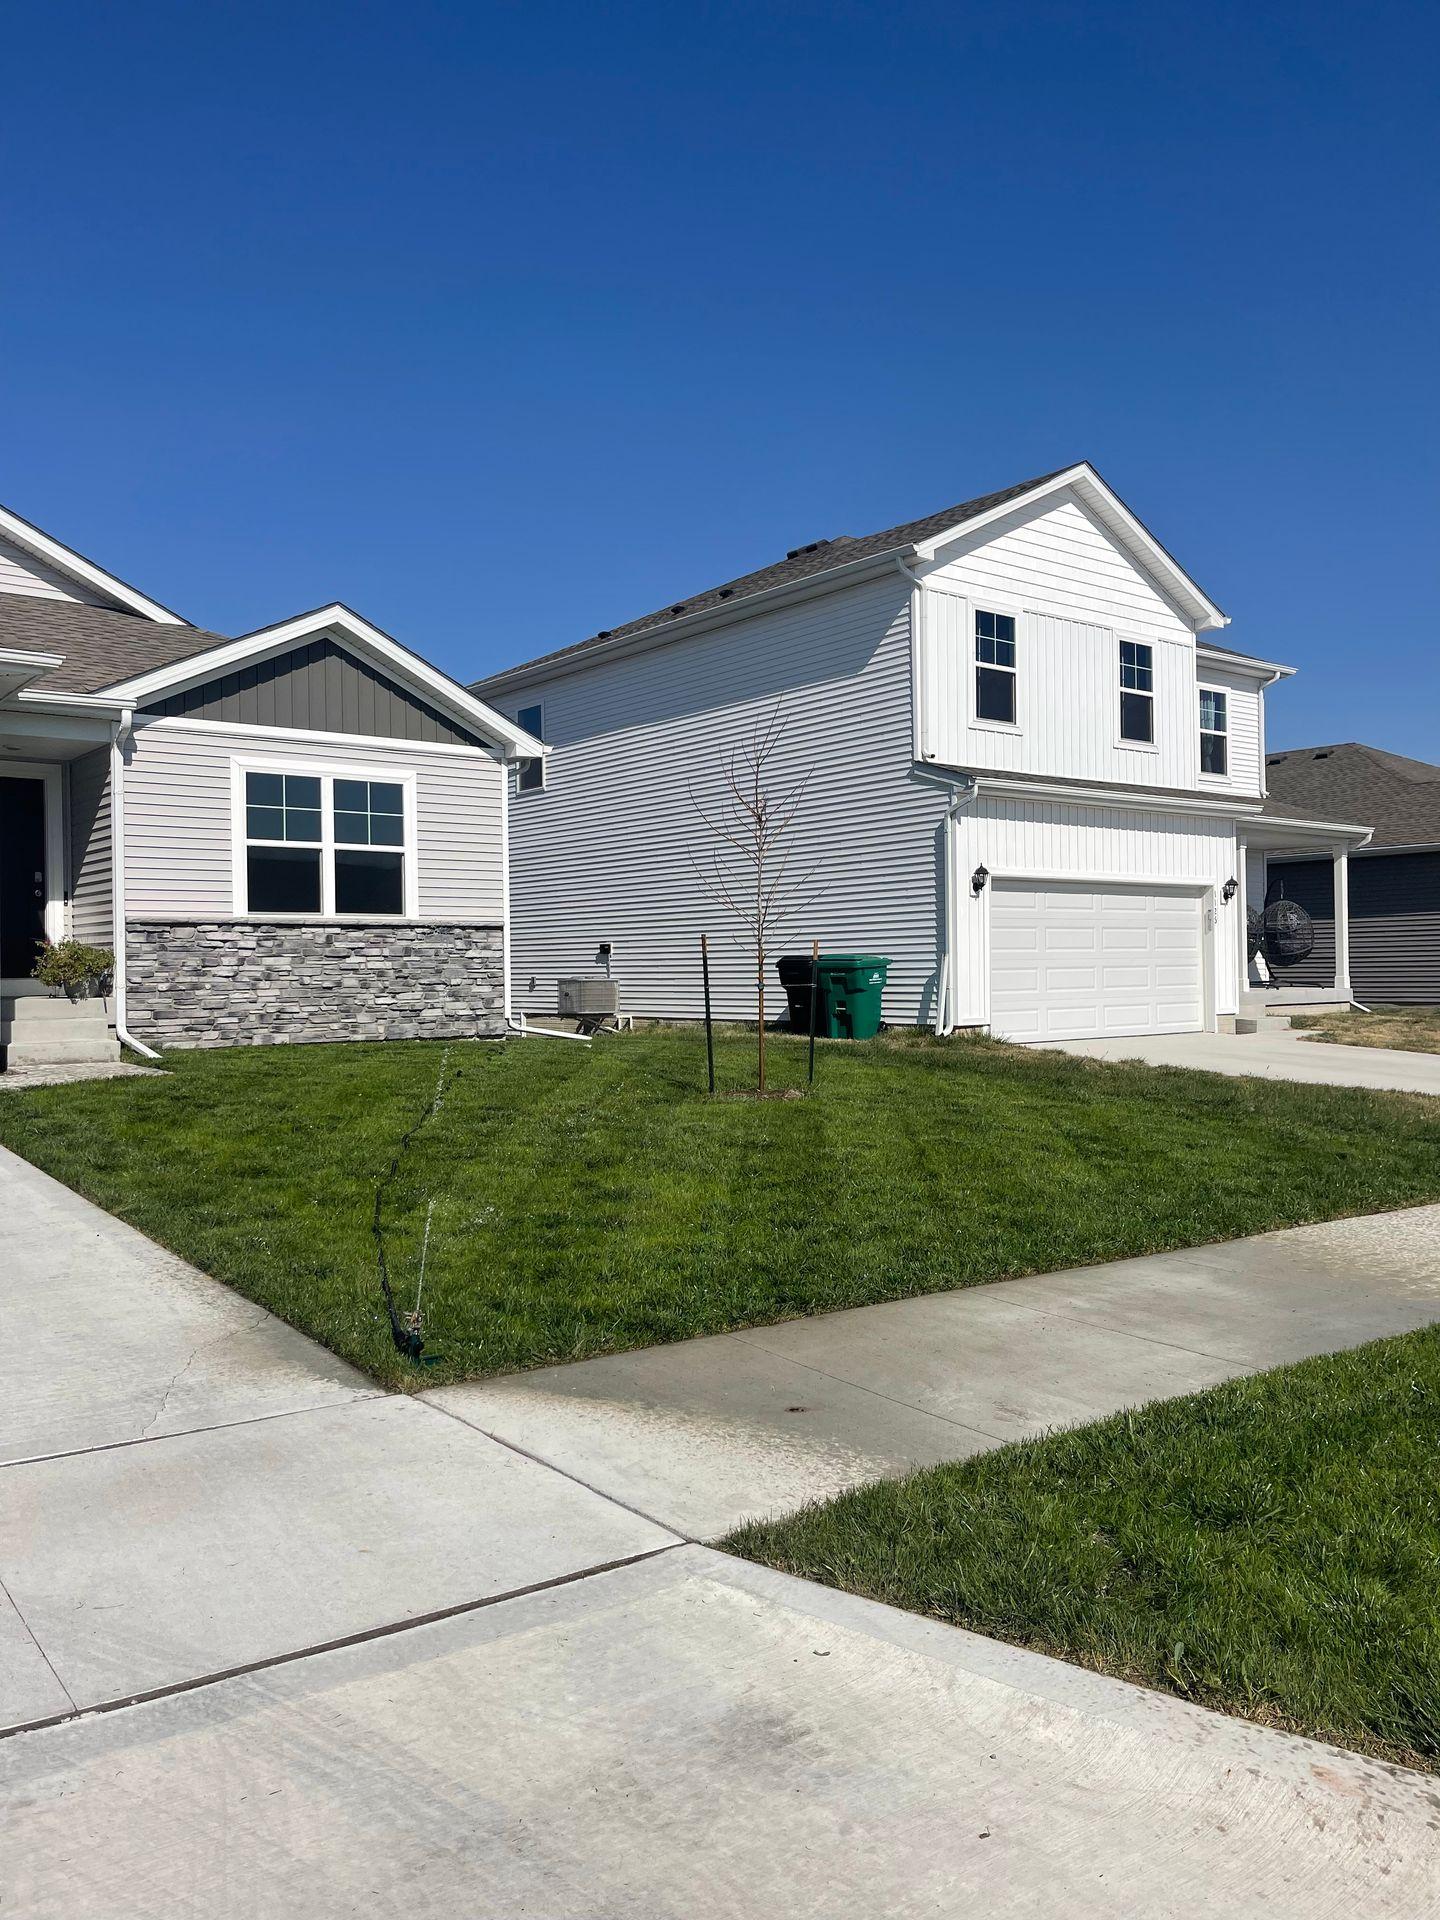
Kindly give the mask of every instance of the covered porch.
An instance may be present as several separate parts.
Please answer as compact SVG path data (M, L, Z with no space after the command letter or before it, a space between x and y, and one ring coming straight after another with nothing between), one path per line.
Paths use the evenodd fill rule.
M59 662L49 656L0 650L0 1058L7 1064L78 1060L117 1052L107 1003L58 1000L32 976L43 946L71 938L99 947L114 946L110 762L121 713L109 703L81 695L43 694L31 686L34 679Z
M1350 1004L1352 997L1350 966L1349 855L1370 840L1370 827L1298 818L1267 810L1260 817L1245 821L1239 829L1241 892L1238 931L1242 946L1240 965L1242 1014L1313 1005ZM1259 955L1250 954L1250 911L1263 912L1280 900L1291 901L1304 912L1313 926L1314 944L1304 956L1289 957L1268 941Z

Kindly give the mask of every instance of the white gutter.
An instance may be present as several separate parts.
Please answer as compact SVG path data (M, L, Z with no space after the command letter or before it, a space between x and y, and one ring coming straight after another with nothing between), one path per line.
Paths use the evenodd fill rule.
M132 734L133 711L124 708L112 734L111 754L112 914L114 961L113 981L115 1002L115 1025L117 1040L151 1061L161 1057L155 1050L137 1040L126 1027L126 981L125 977L126 931L124 881L124 855L123 744Z

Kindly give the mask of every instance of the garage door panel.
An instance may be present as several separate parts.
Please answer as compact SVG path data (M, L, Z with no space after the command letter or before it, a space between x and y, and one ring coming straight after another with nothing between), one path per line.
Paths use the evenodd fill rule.
M991 1028L1003 1038L1034 1040L1199 1030L1202 1025L1203 961L1199 894L1147 893L1141 888L1019 884L995 880L991 900Z

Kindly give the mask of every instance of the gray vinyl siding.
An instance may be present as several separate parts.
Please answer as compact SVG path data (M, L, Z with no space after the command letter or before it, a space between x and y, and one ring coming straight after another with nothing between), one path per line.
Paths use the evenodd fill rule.
M1304 861L1269 861L1265 906L1282 897L1295 902L1309 914L1314 925L1315 941L1310 957L1291 966L1271 966L1275 979L1283 984L1309 986L1334 986L1336 965L1332 860L1328 859ZM1354 934L1352 913L1352 956Z
M779 950L806 951L809 943L888 954L893 963L883 1011L891 1022L910 1022L932 1013L938 946L939 872L945 791L913 772L909 590L898 574L632 656L570 671L506 696L507 713L540 703L549 754L544 789L511 795L512 990L517 1006L536 1016L555 1010L557 975L596 964L598 943L610 940L623 1009L643 1016L694 1017L702 1011L698 935L710 933L716 1011L726 1017L754 1018L754 969L729 914L708 896L695 870L713 845L692 806L691 791L711 809L721 800L722 758L778 712L785 729L773 776L780 787L810 775L792 846L792 871L814 869L815 905L797 918ZM769 1010L784 1008L772 962L768 972Z
M478 745L483 743L421 699L339 645L327 635L285 653L249 664L214 680L169 697L152 708L161 715L423 742Z
M110 794L111 751L108 746L74 760L69 767L69 848L70 930L73 938L93 945L110 946L113 936L113 881Z
M502 767L489 752L429 752L392 743L327 747L308 740L259 739L255 735L140 722L124 777L127 919L203 920L233 917L232 761L320 770L355 768L416 775L419 913L422 919L496 925L503 919Z
M1440 850L1364 855L1350 859L1349 873L1351 976L1354 995L1364 1004L1440 1004Z

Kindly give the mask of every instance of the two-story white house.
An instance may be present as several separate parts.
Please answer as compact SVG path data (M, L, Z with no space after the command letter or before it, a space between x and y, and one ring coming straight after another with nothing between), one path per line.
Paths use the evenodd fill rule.
M699 878L709 839L692 798L714 805L725 753L780 713L777 779L810 776L796 828L798 864L816 867L820 895L788 943L887 954L886 1020L1033 1040L1199 1030L1232 1024L1247 986L1246 900L1263 901L1266 858L1321 853L1336 863L1335 998L1346 998L1345 860L1367 829L1276 808L1265 798L1265 691L1292 670L1215 644L1224 614L1087 463L874 534L812 542L753 573L479 682L474 690L551 750L519 771L510 809L511 970L517 1008L553 1012L557 977L606 963L620 983L623 1008L640 1016L693 1017L701 1010L698 934L711 934L718 1012L754 1017L753 965Z

